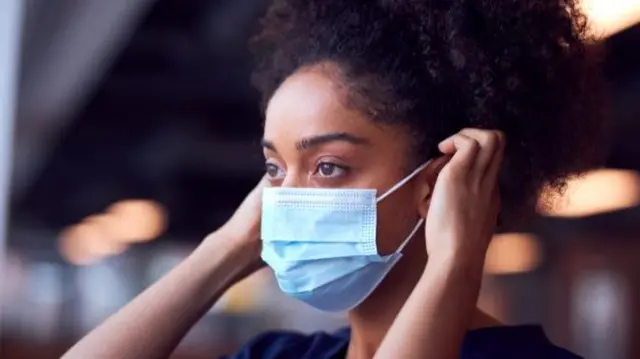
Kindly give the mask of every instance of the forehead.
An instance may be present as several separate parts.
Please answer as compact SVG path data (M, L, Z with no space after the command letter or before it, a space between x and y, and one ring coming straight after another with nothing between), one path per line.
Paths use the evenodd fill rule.
M293 130L292 126L299 131L311 134L324 131L334 131L336 126L343 128L361 116L357 111L348 109L345 105L341 96L338 82L319 70L308 69L296 73L286 79L274 94L269 102L266 112L265 137L269 137L287 129Z
M324 133L345 132L368 138L372 140L398 139L401 131L389 126L375 123L370 120L359 110L348 105L346 96L348 89L342 85L337 74L333 73L326 67L317 67L301 70L287 78L275 93L269 102L266 111L264 138L275 140L289 134L292 139L312 136Z

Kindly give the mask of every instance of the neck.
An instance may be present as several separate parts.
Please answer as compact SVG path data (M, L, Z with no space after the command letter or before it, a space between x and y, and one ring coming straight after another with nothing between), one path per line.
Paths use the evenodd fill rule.
M426 268L426 256L421 258L408 258L411 256L405 256L397 264L376 290L361 304L349 313L349 318L351 329L351 339L349 345L347 359L369 359L373 357L400 310L418 282L422 271L415 268ZM499 321L477 309L471 320L469 330L502 325Z
M365 301L349 313L349 318L351 329L351 339L349 344L348 359L359 359L372 358L398 313L411 293L419 279L422 271L414 268L424 268L427 257L415 259L405 256L398 262L385 279Z

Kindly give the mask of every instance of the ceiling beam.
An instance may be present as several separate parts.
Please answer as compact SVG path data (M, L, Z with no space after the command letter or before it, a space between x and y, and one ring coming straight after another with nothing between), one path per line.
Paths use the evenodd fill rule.
M153 0L59 0L55 1L41 0L28 0L27 5L22 50L22 68L20 73L15 144L12 194L17 197L29 184L47 157L48 151L66 126L66 121L91 95L96 85L126 42Z

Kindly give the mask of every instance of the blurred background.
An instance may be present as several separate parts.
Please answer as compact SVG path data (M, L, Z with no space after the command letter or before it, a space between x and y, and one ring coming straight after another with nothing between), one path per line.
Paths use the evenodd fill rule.
M257 94L249 85L251 65L245 43L267 0L55 0L4 0L0 2L0 194L0 230L7 234L0 238L0 357L39 359L57 358L73 343L182 260L206 234L224 222L263 173L260 145L261 123ZM640 24L640 0L589 0L584 6L607 48L606 72L614 93L613 110L616 135L606 168L572 181L560 207L541 214L521 232L496 236L489 253L480 305L507 323L542 323L552 340L592 359L640 359L640 197ZM192 330L176 352L175 358L210 358L231 351L258 332L272 328L287 328L305 331L336 329L345 323L343 316L322 314L282 295L266 269L236 285Z

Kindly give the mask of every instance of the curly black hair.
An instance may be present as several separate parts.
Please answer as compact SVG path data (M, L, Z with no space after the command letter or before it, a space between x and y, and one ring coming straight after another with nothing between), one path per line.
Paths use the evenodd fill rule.
M322 63L334 63L340 70L339 78L347 91L348 102L377 122L406 126L415 137L414 164L435 156L437 142L466 127L502 130L508 140L501 180L503 216L518 218L531 213L543 188L563 189L568 177L599 165L605 148L605 122L604 82L601 75L599 48L589 34L587 20L574 0L276 0L270 5L250 46L257 60L254 83L262 93L264 106L284 79L301 68Z

